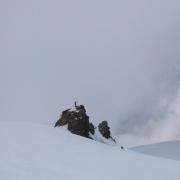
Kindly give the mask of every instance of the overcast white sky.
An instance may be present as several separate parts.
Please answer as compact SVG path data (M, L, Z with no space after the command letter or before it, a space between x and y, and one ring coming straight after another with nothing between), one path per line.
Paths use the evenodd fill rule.
M180 100L180 57L180 0L174 0L116 0L112 1L102 0L93 0L89 1L83 0L15 0L1 0L0 7L0 121L28 121L39 122L54 125L61 111L74 105L76 99L79 104L84 104L91 121L96 125L103 120L108 120L113 134L118 135L119 143L127 146L172 139L180 139Z

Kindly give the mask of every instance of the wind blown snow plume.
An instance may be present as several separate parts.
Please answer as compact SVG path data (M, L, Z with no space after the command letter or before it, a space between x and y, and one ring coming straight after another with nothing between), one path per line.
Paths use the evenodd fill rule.
M155 104L152 108L149 104L138 111L134 113L130 114L125 118L118 130L121 129L122 134L118 136L118 141L122 143L126 146L133 146L143 144L148 144L150 143L171 140L180 139L180 90L178 90L178 91L173 98L169 99L165 98L160 100L159 103Z

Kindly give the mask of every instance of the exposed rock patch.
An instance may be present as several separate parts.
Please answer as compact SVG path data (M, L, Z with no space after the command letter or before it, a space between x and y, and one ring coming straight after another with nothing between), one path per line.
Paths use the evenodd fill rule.
M93 124L91 122L89 125L89 130L92 135L94 135L95 131L95 128Z

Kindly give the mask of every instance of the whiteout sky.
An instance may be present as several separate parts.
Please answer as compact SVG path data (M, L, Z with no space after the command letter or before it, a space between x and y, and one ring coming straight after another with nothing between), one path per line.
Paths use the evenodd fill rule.
M97 1L73 0L15 0L1 0L0 7L0 121L31 121L49 124L53 126L62 110L72 107L75 100L80 104L84 104L91 121L96 125L103 120L107 120L111 127L112 132L117 138L119 143L128 146L174 139L180 139L180 19L180 0L174 0L116 0L112 1L102 0Z

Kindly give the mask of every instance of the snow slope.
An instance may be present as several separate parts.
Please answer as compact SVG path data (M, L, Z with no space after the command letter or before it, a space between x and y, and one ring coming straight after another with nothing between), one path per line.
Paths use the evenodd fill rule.
M164 142L152 144L140 146L135 147L131 148L131 149L140 153L150 155L159 157L172 159L177 160L179 160L180 162L180 141L166 141L168 142Z
M121 180L119 179L128 180L171 180L169 179L180 180L180 162L168 159L159 158L151 156L148 156L125 149L123 150L118 146L111 146L85 138L71 134L62 128L55 128L40 124L26 123L14 123L0 122L0 138L1 142L0 149L0 179L3 180L76 180L111 180Z

